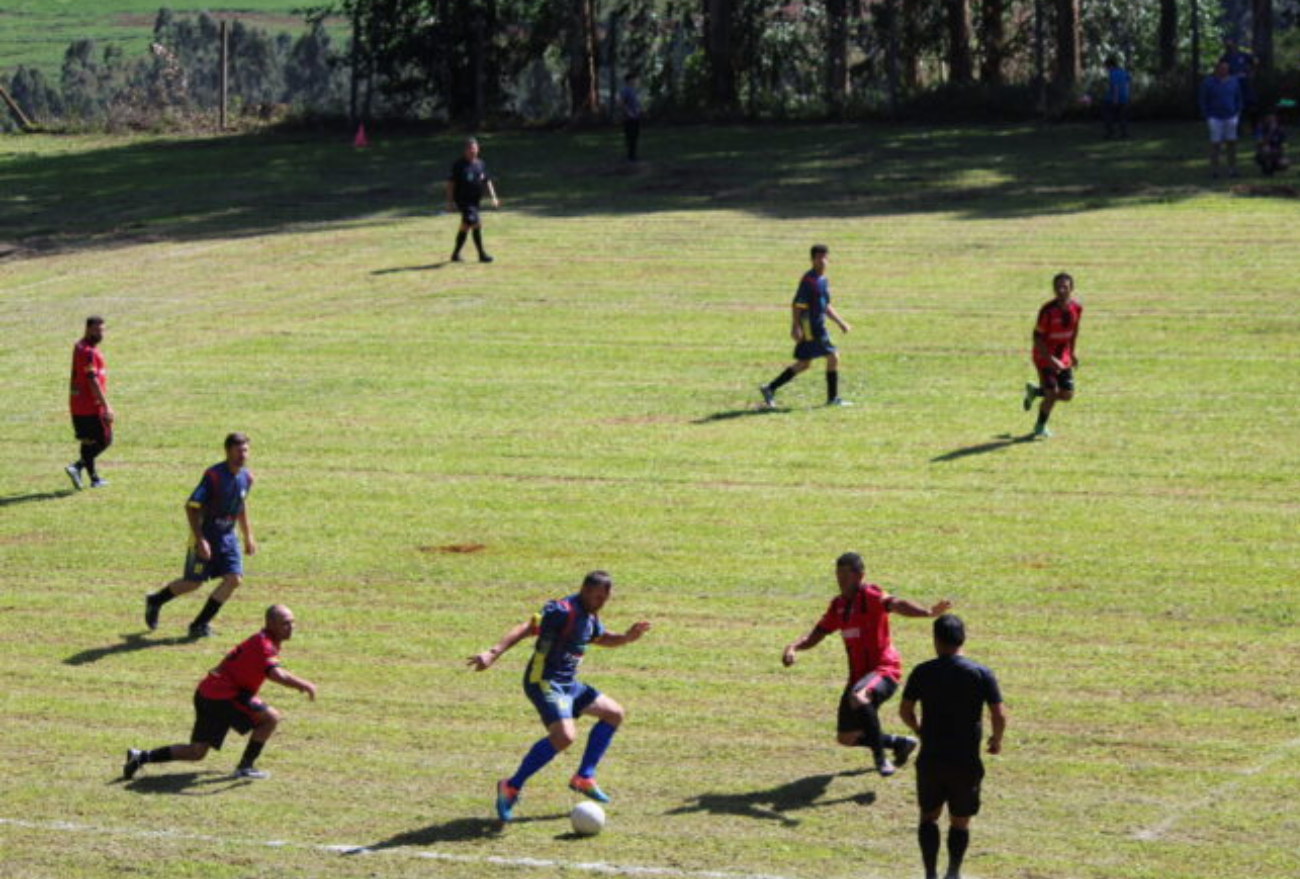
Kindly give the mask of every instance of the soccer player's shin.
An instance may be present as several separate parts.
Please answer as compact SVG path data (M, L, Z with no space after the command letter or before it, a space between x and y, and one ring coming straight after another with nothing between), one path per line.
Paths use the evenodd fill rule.
M918 842L921 850L926 879L937 879L937 863L940 846L940 831L937 822L922 820L917 829Z
M548 737L544 737L535 743L524 758L517 771L507 782L510 787L517 790L522 788L528 779L543 768L553 759L557 752L554 746Z
M947 876L952 877L959 877L961 865L969 843L970 833L968 828L949 827L947 839L948 859Z
M594 777L597 766L609 747L613 737L617 731L617 727L601 719L591 730L578 773L581 778L589 779Z

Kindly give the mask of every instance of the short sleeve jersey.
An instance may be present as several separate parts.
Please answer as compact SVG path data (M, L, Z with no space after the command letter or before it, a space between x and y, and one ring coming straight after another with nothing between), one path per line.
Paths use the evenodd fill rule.
M453 183L453 199L457 205L479 205L487 183L491 178L484 162L480 158L470 161L462 156L453 163L448 179Z
M224 461L208 468L189 499L188 506L202 510L202 533L221 536L232 532L237 518L244 508L245 501L253 485L253 476L246 467L234 474Z
M1035 328L1035 332L1042 337L1050 355L1060 360L1067 369L1073 365L1074 351L1074 343L1077 335L1082 312L1082 305L1078 300L1070 299L1066 310L1062 310L1053 299L1040 307ZM1052 366L1050 359L1043 357L1035 346L1033 353L1034 362L1037 366L1045 368Z
M83 338L75 345L72 358L70 389L70 414L80 416L102 414L102 408L91 390L91 382L97 383L102 392L107 391L107 377L104 358L97 346L88 344Z
M1107 102L1112 104L1121 105L1129 103L1130 76L1123 68L1116 67L1109 69L1108 78Z
M849 663L849 685L859 681L873 671L896 682L901 678L901 659L891 640L887 606L891 598L876 585L865 583L848 599L837 595L815 628L826 633L841 632Z
M1002 696L996 678L991 670L963 656L953 655L939 657L918 665L911 673L904 688L903 700L921 703L921 749L919 761L949 764L980 764L979 750L982 734L981 719L984 705L1001 704Z
M277 646L264 629L243 641L229 652L215 669L211 670L198 686L198 693L205 698L223 700L232 699L246 703L258 693L270 670L280 666Z
M634 120L640 118L641 114L641 106L639 96L635 88L629 85L624 85L619 92L619 97L622 105L625 118Z
M802 277L792 303L793 307L801 311L800 320L802 341L813 341L826 337L825 316L830 303L829 281L826 277L811 270Z
M544 681L565 684L574 682L588 644L604 635L606 631L598 616L585 610L577 593L564 599L548 602L539 614L533 617L531 631L537 638L534 654L525 672L525 683L538 684Z

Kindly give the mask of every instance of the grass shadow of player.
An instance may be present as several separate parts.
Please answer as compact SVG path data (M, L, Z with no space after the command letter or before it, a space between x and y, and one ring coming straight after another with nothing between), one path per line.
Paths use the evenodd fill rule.
M343 854L354 855L402 847L435 845L439 843L462 842L495 837L503 833L507 825L497 819L482 817L467 817L400 833L380 842L348 850ZM560 820L567 817L564 813L544 816L522 817L512 820L509 824L521 824Z
M865 771L857 770L839 773L812 775L768 789L743 793L707 793L698 795L684 805L665 813L671 815L689 814L704 812L778 821L785 827L796 827L800 822L784 813L813 808L819 808L849 802L865 806L873 805L876 798L874 792L869 791L834 799L822 799L834 778L862 775Z
M731 420L748 417L783 414L788 414L794 410L786 408L774 408L752 407L740 409L726 410L713 413L694 420L690 423L699 425Z
M158 647L175 646L183 644L192 643L193 639L187 636L156 639L149 639L140 633L123 634L121 643L94 648L88 648L66 658L63 664L75 666L93 663L109 656L134 652Z
M441 269L450 264L451 260L445 260L440 262L416 266L405 266L374 270L370 273L375 276L409 272L417 272Z
M113 783L122 783L125 789L134 793L149 795L159 794L185 796L215 796L252 783L249 779L237 778L228 773L223 773L216 770L208 770L143 776L123 782L120 778Z
M64 498L77 493L74 489L62 489L57 491L45 492L39 492L20 495L13 495L0 497L0 508L12 505L31 502L39 502Z
M959 448L931 459L930 463L942 463L970 456L1002 450L1014 445L1032 442L1034 438L1033 432L1021 435L1002 434L988 442Z

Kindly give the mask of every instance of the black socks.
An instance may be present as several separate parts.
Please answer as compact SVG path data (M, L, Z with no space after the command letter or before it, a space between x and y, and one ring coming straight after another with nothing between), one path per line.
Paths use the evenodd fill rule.
M960 829L950 826L948 831L947 846L949 859L947 873L948 877L957 877L960 872L961 865L969 843L970 834L969 829ZM937 827L936 829L936 844L937 842Z
M250 739L247 745L243 756L239 764L239 768L252 768L256 760L260 755L265 743L263 742Z
M797 374L790 368L786 368L781 374L768 385L769 390L774 391L786 384L794 378Z
M838 398L838 371L828 371L826 374L827 396L827 401L832 402Z
M453 258L458 257L467 237L467 233L464 231L457 232L455 247L453 253Z
M191 624L191 628L197 628L207 624L219 613L222 607L222 603L210 598L200 613Z
M940 831L937 823L923 821L918 825L917 836L922 855L923 864L926 879L937 879L937 862L940 845Z
M479 228L473 228L472 234L475 245L480 257L484 256L484 252L482 238L482 230Z
M154 749L144 753L142 763L160 763L171 762L173 758L170 745Z

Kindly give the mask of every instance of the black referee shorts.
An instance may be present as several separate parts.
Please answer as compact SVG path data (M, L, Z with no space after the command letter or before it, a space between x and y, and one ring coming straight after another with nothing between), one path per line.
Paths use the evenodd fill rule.
M983 763L967 764L951 764L926 761L917 763L916 780L918 805L922 812L933 812L946 804L950 816L959 818L976 816L980 810L980 790L984 772Z

